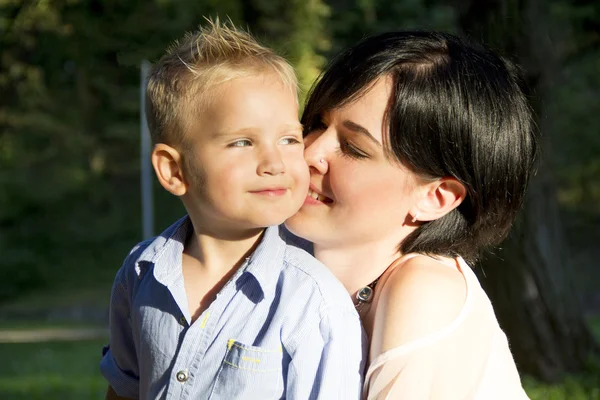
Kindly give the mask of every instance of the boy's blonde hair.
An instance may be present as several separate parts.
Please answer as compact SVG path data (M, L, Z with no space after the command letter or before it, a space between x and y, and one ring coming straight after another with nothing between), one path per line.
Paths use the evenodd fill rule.
M191 115L216 96L209 89L214 86L232 79L263 73L276 73L284 85L297 92L297 79L293 69L287 61L272 50L259 44L250 34L235 27L232 22L220 23L218 18L214 21L207 19L207 24L194 33L188 34L180 41L176 41L153 68L148 79L146 94L146 115L153 144L164 143L175 147L182 143L189 119L185 117Z

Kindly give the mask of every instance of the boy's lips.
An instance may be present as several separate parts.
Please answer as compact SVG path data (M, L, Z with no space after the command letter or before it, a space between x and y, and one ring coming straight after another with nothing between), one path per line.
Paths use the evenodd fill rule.
M288 188L276 187L274 188L266 188L253 191L250 191L250 193L255 194L272 197L281 196L287 193Z

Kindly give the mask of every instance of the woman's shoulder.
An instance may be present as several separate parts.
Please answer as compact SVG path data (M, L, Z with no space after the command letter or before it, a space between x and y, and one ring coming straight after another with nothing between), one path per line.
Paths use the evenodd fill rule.
M413 256L394 269L383 283L376 305L371 358L397 347L409 344L444 330L455 323L466 307L468 295L468 283L457 260L443 258L438 260L427 256Z

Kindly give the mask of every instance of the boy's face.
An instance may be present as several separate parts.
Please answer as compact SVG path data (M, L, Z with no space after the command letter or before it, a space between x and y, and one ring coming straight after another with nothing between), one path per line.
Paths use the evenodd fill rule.
M281 223L300 208L308 192L309 178L308 168L303 156L304 149L301 126L298 119L298 107L294 91L284 85L277 76L269 74L237 78L213 87L210 94L212 99L199 116L192 115L191 128L186 134L187 149L185 149L189 201L184 200L190 213L196 213L204 227L218 232L260 228Z

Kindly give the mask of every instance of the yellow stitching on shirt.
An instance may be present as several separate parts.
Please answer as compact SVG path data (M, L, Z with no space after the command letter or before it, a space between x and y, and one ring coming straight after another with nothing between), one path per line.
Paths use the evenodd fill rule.
M210 315L210 312L207 312L201 324L200 328L203 329L205 328L207 322Z
M263 370L247 368L241 367L239 366L224 360L223 362L228 365L229 365L234 368L242 370L246 370L256 372L277 372L281 370L282 369L267 369Z
M282 347L280 346L276 349L268 350L270 349L259 349L249 348L244 346L237 343L236 343L234 339L230 339L228 343L228 349L230 350L232 346L234 346L246 351L252 352L269 353L282 353Z
M251 362L256 363L260 363L261 360L257 358L253 358L244 356L241 357L242 360Z

